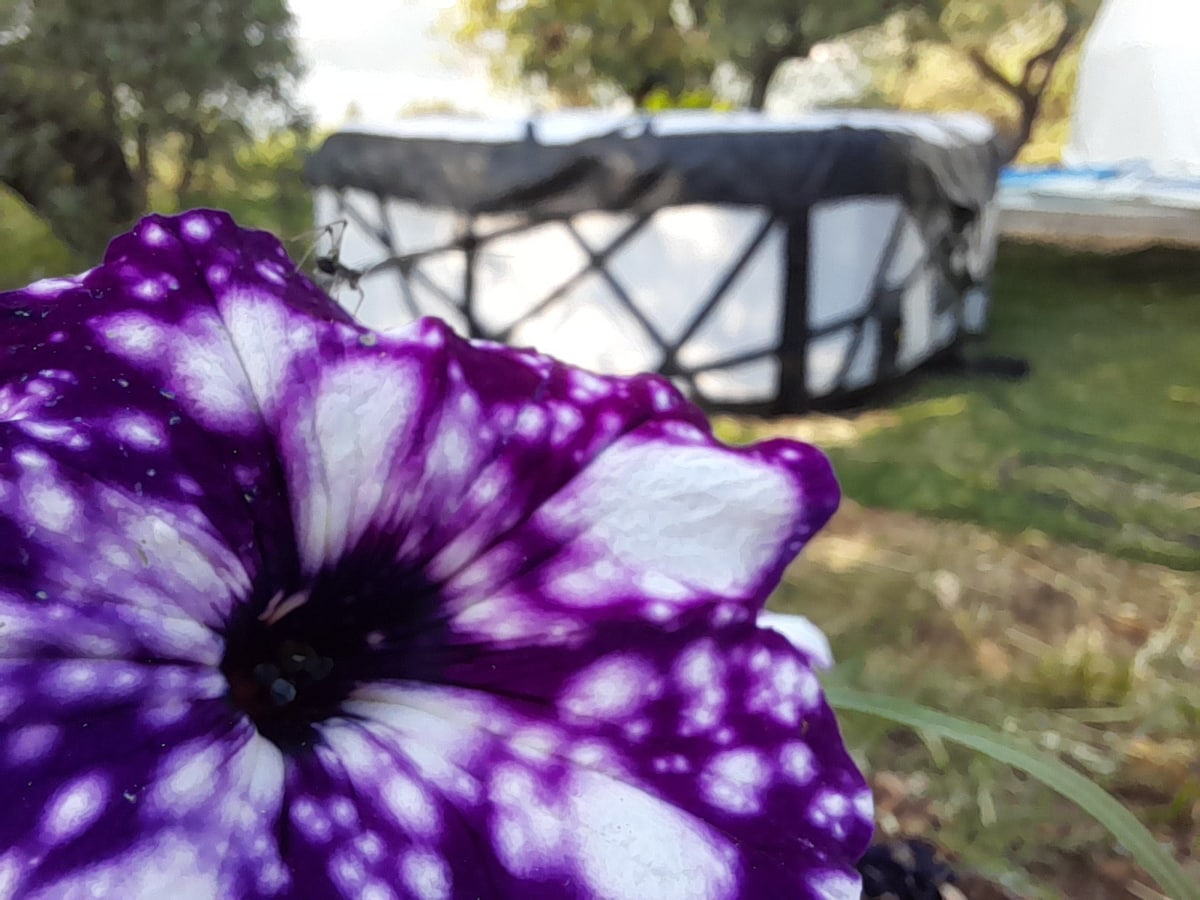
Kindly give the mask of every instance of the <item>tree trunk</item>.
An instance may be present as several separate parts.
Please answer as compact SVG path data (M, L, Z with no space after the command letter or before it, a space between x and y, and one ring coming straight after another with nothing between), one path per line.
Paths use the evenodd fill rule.
M748 102L748 108L757 111L763 110L771 82L780 65L786 60L780 53L768 53L760 57L756 62L751 71L751 90Z
M200 125L194 123L188 134L185 147L180 159L180 175L175 189L176 204L182 207L193 184L197 166L200 160L205 154L205 143L203 130Z
M0 179L25 201L68 247L89 261L96 261L110 238L129 224L144 208L144 201L117 138L64 105L49 103L46 97L29 90L15 78L0 79L0 141L3 145L0 155Z
M107 70L103 70L97 76L98 86L101 96L104 121L109 133L115 138L119 139L121 132L116 102L115 87Z
M751 90L747 105L751 110L762 111L764 107L770 81L774 73L774 69L768 70L764 67L758 68L752 73L751 84Z
M136 168L134 176L139 188L143 194L148 193L150 181L150 136L149 127L145 122L140 122L137 127L135 140L136 144Z
M747 106L752 110L761 111L765 106L771 83L780 66L789 60L806 56L808 51L804 38L797 27L783 45L762 45L754 55L749 70L751 90Z

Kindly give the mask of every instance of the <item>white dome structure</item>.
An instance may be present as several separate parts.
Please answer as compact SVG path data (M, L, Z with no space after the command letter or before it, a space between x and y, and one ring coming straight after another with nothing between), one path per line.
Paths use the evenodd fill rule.
M1200 2L1196 0L1105 0L1084 43L1072 116L1070 141L1064 152L1064 162L1073 167L1106 167L1144 170L1160 176L1200 177Z
M411 119L379 129L348 129L331 136L306 165L318 227L340 222L336 255L354 274L334 279L330 291L369 326L385 331L424 315L436 315L471 337L535 347L576 365L611 374L659 371L709 408L779 414L834 404L897 378L985 329L995 237L992 203L1000 158L992 125L979 117L845 111L786 116L679 111L649 117L591 110L515 119Z

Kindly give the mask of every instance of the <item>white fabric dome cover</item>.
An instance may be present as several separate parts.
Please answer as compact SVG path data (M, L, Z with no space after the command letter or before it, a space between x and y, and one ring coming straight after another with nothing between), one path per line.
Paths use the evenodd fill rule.
M437 315L471 337L536 348L571 363L612 375L659 371L709 408L771 414L794 413L841 401L901 376L985 329L991 271L996 242L993 200L1000 158L993 127L983 118L837 110L795 117L682 111L649 116L591 110L515 119L424 119L333 134L305 164L317 222L329 250L356 274L330 283L329 290L366 325L386 331L422 315Z
M1147 167L1155 175L1200 177L1200 0L1105 0L1084 43L1072 117L1070 141L1064 152L1064 161L1071 166Z

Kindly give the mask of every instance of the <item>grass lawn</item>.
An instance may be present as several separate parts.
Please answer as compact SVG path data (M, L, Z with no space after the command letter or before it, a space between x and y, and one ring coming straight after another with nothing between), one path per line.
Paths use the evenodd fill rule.
M1117 559L1033 534L1008 538L978 526L862 507L850 501L792 569L770 605L779 610L804 613L828 631L839 665L827 680L914 701L1027 738L1030 745L1054 751L1118 797L1182 857L1200 861L1200 602L1200 575ZM1154 884L1130 866L1109 836L1078 809L1039 784L970 752L847 713L842 720L849 744L866 764L875 788L881 834L923 835L960 855L963 864L1029 897L1129 898L1128 886Z
M1116 258L1005 244L998 263L992 333L983 351L1027 358L1033 371L1025 381L1005 382L975 377L924 377L885 409L849 416L760 423L726 420L720 426L730 438L779 431L810 435L831 453L848 495L866 505L976 522L1013 534L1032 529L1119 555L1185 569L1200 569L1200 253L1148 251Z
M1114 258L1005 245L998 266L993 332L982 351L1028 358L1033 374L1021 383L935 375L921 379L880 409L768 422L719 418L718 429L733 440L782 433L811 440L831 452L849 501L790 573L772 606L808 615L829 632L840 663L831 678L856 687L913 700L1026 737L1032 745L1052 750L1112 791L1182 857L1200 860L1200 547L1200 256L1156 250ZM861 752L875 781L881 833L928 835L974 867L1028 897L1158 897L1101 829L1052 792L980 757L856 715L843 719L850 743Z

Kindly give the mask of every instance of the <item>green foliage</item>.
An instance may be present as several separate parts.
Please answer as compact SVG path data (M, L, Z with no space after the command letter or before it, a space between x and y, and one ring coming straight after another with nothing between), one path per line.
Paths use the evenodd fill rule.
M1200 358L1193 347L1200 323L1195 285L1200 277L1200 258L1194 253L1164 249L1112 256L1004 244L997 263L991 331L984 351L1027 359L1032 371L1027 379L1008 383L984 377L929 373L917 379L882 413L862 412L845 420L857 439L829 449L847 495L862 504L975 522L1013 534L1035 529L1055 539L1093 547L1115 555L1190 570L1200 570L1195 523L1200 500L1200 458L1194 437L1200 409ZM1116 695L1123 676L1117 671L1106 674Z
M545 86L566 103L582 105L602 100L613 93L638 98L658 86L675 95L707 87L713 67L707 36L688 12L687 3L670 0L529 0L515 3L508 0L458 0L455 34L462 42L477 48L496 47L491 55L494 75L504 83L527 82Z
M298 238L292 250L300 256L310 248L304 244L312 240L311 192L301 179L302 162L314 139L305 132L282 130L207 159L198 167L190 190L179 198L171 188L177 177L178 162L166 151L155 160L155 169L163 174L162 180L151 186L149 201L154 210L169 212L196 207L227 209L243 225L268 230L286 239ZM40 278L71 273L96 264L108 240L118 232L115 228L99 236L97 250L73 253L19 196L0 187L0 242L6 250L0 257L0 290L15 289Z
M677 96L673 96L663 88L656 88L644 98L643 108L651 112L656 112L677 109L707 109L723 111L730 111L735 107L731 102L718 98L712 90L697 90L689 91Z
M312 230L312 195L302 178L304 156L312 147L312 137L305 131L280 130L257 141L241 145L220 159L206 161L197 174L193 188L171 208L182 209L199 206L209 206L228 210L241 224L267 230L286 239Z
M57 234L80 251L94 253L104 236L140 212L161 174L154 170L155 160L169 154L176 193L187 194L198 163L247 141L252 128L298 124L300 119L288 98L300 70L292 35L292 18L284 0L39 0L36 4L9 1L0 6L0 68L4 88L0 104L0 178L48 220ZM94 222L91 234L81 234L82 223ZM104 167L94 164L99 155L106 160Z
M1026 161L1051 162L1064 141L1081 39L1097 10L1100 0L928 0L912 6L893 21L893 28L865 33L855 46L873 74L873 104L923 110L972 109L992 117L1014 137L1013 154L1031 139L1034 145L1025 150Z
M59 240L54 236L45 222L32 213L20 198L10 191L0 186L0 246L4 247L0 255L0 291L15 289L42 278L66 274L84 268L91 263L77 257Z
M774 75L780 65L791 59L806 57L814 46L864 29L876 27L887 21L897 7L907 5L893 0L812 0L802 3L785 0L694 0L694 4L710 35L710 51L717 63L730 63L746 81L748 92L747 103L754 108L761 108Z
M6 62L39 71L52 70L97 103L114 103L119 124L148 124L153 132L178 131L193 126L199 114L221 111L226 118L243 119L252 100L281 99L287 81L299 73L290 33L292 18L282 0L231 2L216 0L157 0L139 5L125 0L39 0L21 16L19 38L5 47ZM110 90L119 96L105 96Z
M0 62L0 181L46 218L59 236L79 252L92 253L102 247L102 235L112 223L126 222L140 207L141 199L120 143L87 108L75 108L69 99L41 93L23 82Z
M1070 800L1104 826L1133 856L1170 896L1184 900L1200 900L1200 889L1148 830L1117 800L1088 778L1048 754L1031 749L1001 732L903 700L831 684L826 687L829 703L840 711L854 711L917 730L923 735L958 743L996 761L1020 770Z
M1013 133L1012 152L1022 146L1043 112L1053 128L1034 134L1037 144L1061 143L1074 71L1060 72L1056 62L1077 53L1078 35L1095 14L1097 0L781 0L538 0L458 0L450 30L460 42L491 57L494 74L505 84L523 83L547 89L564 104L601 103L621 95L646 108L666 97L708 93L756 108L762 107L780 65L807 56L815 45L836 39L849 44L873 76L873 86L863 104L918 109L973 109L993 116ZM1054 155L1042 149L1034 157Z
M804 56L815 43L876 23L889 14L891 0L814 0L801 4L787 0L567 0L459 0L453 32L461 42L490 54L495 74L506 83L525 81L544 86L566 103L582 104L600 101L617 93L640 103L656 88L671 96L715 90L714 81L720 66L729 66L746 81L754 105L756 91L762 94L778 66L788 59Z

